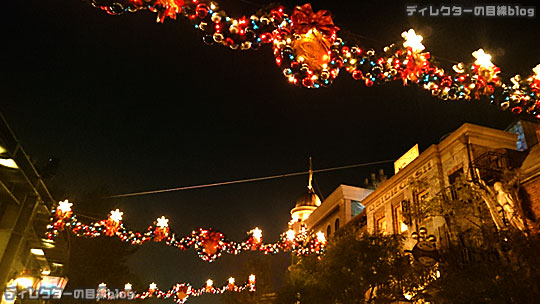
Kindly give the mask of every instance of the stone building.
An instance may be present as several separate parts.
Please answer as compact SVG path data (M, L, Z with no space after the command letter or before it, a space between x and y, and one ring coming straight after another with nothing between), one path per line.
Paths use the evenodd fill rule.
M529 137L527 144L529 145L528 154L521 167L521 186L520 197L524 212L526 218L530 228L536 233L540 233L540 143L540 125L537 125L535 132L536 138Z

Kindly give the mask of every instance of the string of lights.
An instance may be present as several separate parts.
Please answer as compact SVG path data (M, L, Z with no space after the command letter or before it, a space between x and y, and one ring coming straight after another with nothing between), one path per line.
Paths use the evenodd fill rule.
M85 224L78 220L71 208L72 204L67 200L60 202L52 212L53 215L47 228L47 238L54 239L59 232L67 229L79 237L93 238L102 236L117 237L122 241L134 245L141 245L150 241L163 243L181 250L186 250L193 247L201 259L208 262L213 262L224 253L236 255L245 251L259 251L265 254L274 254L282 252L291 252L297 255L308 255L313 254L320 255L324 252L326 245L326 240L323 232L312 233L303 228L298 234L291 230L283 233L278 242L265 244L262 241L262 232L258 227L248 232L249 238L241 242L228 241L221 232L202 228L192 231L191 235L180 237L170 229L167 218L163 216L159 218L144 232L138 232L126 228L122 221L123 212L118 209L111 211L107 219Z
M99 284L96 295L97 300L121 300L126 299L131 300L152 298L163 299L172 299L177 303L184 303L191 297L197 297L206 294L221 294L227 292L241 292L245 291L254 292L256 291L256 277L252 273L244 284L238 285L233 277L229 278L226 284L220 287L214 286L213 280L209 279L203 287L197 289L192 287L189 283L176 284L167 290L160 290L156 283L152 282L149 286L148 289L142 292L137 292L133 290L132 284L126 283L123 290L110 290L105 283Z
M432 95L443 100L459 100L486 99L503 110L509 110L517 114L527 114L540 119L540 64L535 67L527 77L516 75L504 83L500 78L501 69L491 62L491 55L480 49L472 53L474 60L454 64L451 69L444 70L425 49L422 43L423 37L415 33L412 29L401 34L405 42L387 46L380 52L348 43L337 35L339 28L333 24L330 12L323 10L314 13L310 4L298 6L289 14L284 7L276 5L267 9L262 9L249 17L231 18L215 2L207 0L89 0L93 6L103 10L112 15L147 10L157 13L157 22L163 22L168 17L176 20L177 14L181 14L190 20L195 28L203 32L203 41L208 44L219 44L234 50L256 50L265 44L272 44L275 61L290 83L308 88L317 88L330 86L341 70L348 72L355 80L359 80L368 87L392 81L402 81L404 85L415 84L424 89L430 91Z

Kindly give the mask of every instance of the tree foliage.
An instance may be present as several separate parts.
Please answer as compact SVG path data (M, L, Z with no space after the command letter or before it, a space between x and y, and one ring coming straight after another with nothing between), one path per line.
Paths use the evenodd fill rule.
M404 293L415 294L430 277L431 270L413 263L410 256L402 251L402 237L395 235L388 236L360 234L355 229L348 229L335 236L329 241L326 254L319 259L312 256L304 257L296 264L290 267L288 284L278 294L278 303L387 303L392 301L405 300Z

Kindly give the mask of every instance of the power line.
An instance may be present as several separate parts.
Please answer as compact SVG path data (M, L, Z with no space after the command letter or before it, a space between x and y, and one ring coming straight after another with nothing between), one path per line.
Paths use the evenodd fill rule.
M249 178L230 181L221 182L197 185L179 187L173 188L153 190L138 192L128 193L115 195L104 197L107 198L112 198L129 197L147 195L155 194L178 191L188 190L212 187L235 184L259 181L295 176L307 174L310 172L308 171L304 171L300 172L288 173L282 174L263 177ZM393 162L395 160L384 160L382 161L378 161L344 166L313 170L314 173L348 169L353 168L366 166L385 163Z

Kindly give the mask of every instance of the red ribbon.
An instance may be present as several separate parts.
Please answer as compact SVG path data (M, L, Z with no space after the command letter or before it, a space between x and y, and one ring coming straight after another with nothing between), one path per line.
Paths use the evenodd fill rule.
M297 6L294 10L292 14L292 20L293 26L297 34L306 34L310 30L314 28L321 32L324 36L328 37L333 35L340 29L332 23L333 21L330 12L325 10L320 10L316 13L314 13L310 3L308 3L301 6Z

